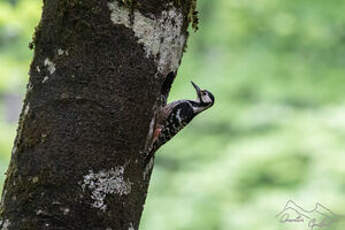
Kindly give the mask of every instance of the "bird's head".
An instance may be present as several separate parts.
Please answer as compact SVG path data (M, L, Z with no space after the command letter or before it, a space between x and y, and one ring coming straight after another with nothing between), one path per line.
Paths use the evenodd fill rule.
M193 82L191 82L197 93L197 100L199 109L199 113L200 112L207 109L213 105L215 100L215 99L212 93L207 90L203 89L201 89Z

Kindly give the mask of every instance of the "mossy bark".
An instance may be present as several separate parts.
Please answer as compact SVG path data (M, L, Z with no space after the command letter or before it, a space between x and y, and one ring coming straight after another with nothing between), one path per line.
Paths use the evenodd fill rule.
M60 229L125 230L138 229L152 170L145 165L145 150L147 136L150 132L150 123L157 109L161 106L162 93L167 94L170 86L166 86L166 77L156 71L159 64L151 57L146 55L143 46L130 28L120 24L114 24L110 19L109 2L105 0L44 0L42 17L34 36L34 57L30 71L30 78L11 159L3 192L1 206L1 229L16 230ZM191 21L190 12L194 10L195 0L161 0L119 1L121 6L134 8L144 15L157 15L173 6L183 12L183 35L187 37L187 28ZM124 167L123 175L110 175L105 173L118 167ZM121 192L122 182L131 188ZM90 172L99 173L99 178L91 178ZM116 186L101 191L98 186ZM104 205L97 204L94 199L101 199ZM168 82L172 82L170 73ZM87 179L89 184L85 185Z

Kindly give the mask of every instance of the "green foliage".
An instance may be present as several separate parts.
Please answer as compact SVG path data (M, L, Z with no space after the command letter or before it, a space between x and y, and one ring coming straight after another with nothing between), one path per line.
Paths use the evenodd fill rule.
M342 164L345 160L345 86L345 46L344 19L345 2L340 0L328 1L316 0L312 1L238 0L221 0L217 1L199 0L200 26L198 33L191 33L187 51L172 90L170 100L195 97L193 88L188 81L192 80L214 93L216 102L213 108L197 117L192 124L159 151L145 208L141 229L189 230L196 229L239 230L304 229L295 225L280 224L275 216L290 198L307 209L313 209L316 202L320 202L337 214L345 215L345 168ZM0 83L0 95L10 91L19 91L23 96L32 52L27 47L40 15L40 0L18 0L15 5L12 1L0 1ZM7 166L15 132L16 124L6 124L0 116L0 169L3 173ZM331 228L337 230L344 228L344 221ZM5 110L0 98L0 112Z
M23 1L19 1L14 5L6 1L0 1L0 80L0 92L23 89L28 76L27 74L32 52L27 48L30 42L34 27L37 23L41 12L41 2L34 0L27 0Z

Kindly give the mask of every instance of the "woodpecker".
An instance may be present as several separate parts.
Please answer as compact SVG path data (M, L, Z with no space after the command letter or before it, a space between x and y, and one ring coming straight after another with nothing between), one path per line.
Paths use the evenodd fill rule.
M161 146L167 142L173 137L191 121L195 116L209 108L214 104L215 99L212 93L204 89L200 89L194 82L191 82L196 91L197 95L197 100L178 100L168 104L161 109L157 116L156 120L156 124L154 129L151 148L147 157L149 161L157 149Z

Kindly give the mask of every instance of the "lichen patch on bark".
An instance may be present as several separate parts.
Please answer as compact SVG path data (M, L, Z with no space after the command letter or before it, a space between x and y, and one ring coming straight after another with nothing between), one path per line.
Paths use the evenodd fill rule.
M30 109L30 104L29 103L25 106L24 113L24 117L27 115Z
M147 57L153 56L156 63L158 72L165 76L170 72L174 72L178 69L183 50L186 40L183 30L183 26L184 18L181 10L171 5L168 10L164 10L159 16L152 15L149 17L142 14L136 9L132 14L128 8L120 6L117 1L107 3L111 13L111 21L115 24L121 24L128 28L132 29L140 44L142 44Z
M47 68L47 69L51 75L52 74L55 72L56 68L54 63L48 58L46 58L44 62L44 64Z
M11 224L9 220L7 219L3 220L5 221L0 221L1 230L8 230L8 228L10 225Z
M101 209L102 211L106 210L107 206L105 202L107 195L117 195L121 196L124 195L128 195L131 191L131 183L129 180L125 181L124 176L124 167L120 166L121 167L116 167L109 170L102 170L96 174L90 169L89 174L85 175L81 186L84 192L87 188L91 193L91 197L93 201L92 207Z
M46 75L42 81L43 84L49 80L49 77L47 76Z
M60 48L57 50L57 52L59 56L66 55L68 56L69 54L69 52L64 50Z
M68 208L61 208L61 212L62 211L64 215L68 215L70 211L70 209Z

